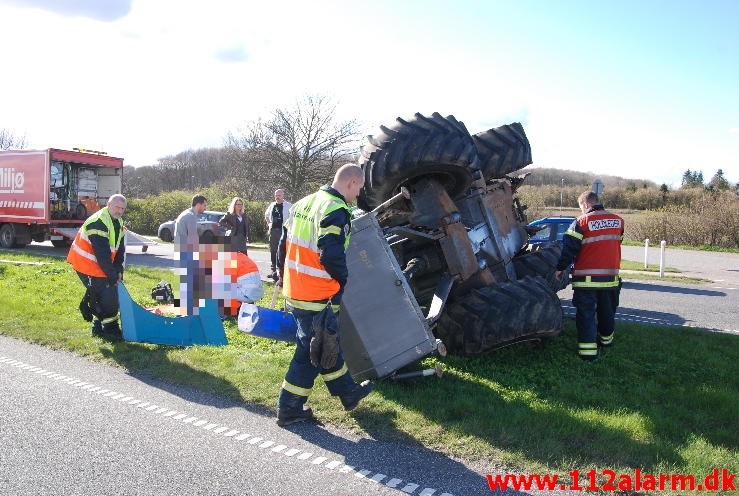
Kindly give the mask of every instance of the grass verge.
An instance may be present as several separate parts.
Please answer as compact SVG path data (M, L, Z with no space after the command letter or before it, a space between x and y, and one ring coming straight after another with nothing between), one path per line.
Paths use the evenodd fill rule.
M667 275L661 278L658 274L660 269L658 265L649 265L645 269L643 263L625 260L622 260L620 268L624 271L619 274L624 279L656 280L692 284L705 284L713 282L707 279L690 277L679 275ZM664 272L668 273L679 274L680 270L670 267L666 267Z
M352 413L343 412L319 380L310 401L321 420L381 439L418 443L449 455L530 473L567 472L610 469L618 473L631 473L636 468L649 473L692 474L701 478L717 467L739 472L739 336L690 329L618 323L615 347L596 363L582 363L575 355L576 334L573 323L568 321L563 335L544 346L514 346L479 358L427 358L413 368L430 368L440 361L446 370L443 377L384 383ZM226 321L229 346L180 348L136 343L109 343L89 336L89 328L76 311L83 287L68 264L58 259L6 253L1 258L21 262L47 261L44 265L0 263L0 333L55 348L67 349L80 355L237 400L273 408L294 346L239 333L233 321ZM175 283L170 270L129 267L126 284L137 303L151 304L150 290L161 278ZM271 298L271 289L266 287L265 298Z

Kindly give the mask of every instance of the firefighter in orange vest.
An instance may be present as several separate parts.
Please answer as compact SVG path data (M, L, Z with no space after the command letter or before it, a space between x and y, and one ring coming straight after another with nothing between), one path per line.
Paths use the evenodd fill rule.
M317 375L321 375L331 395L339 397L345 410L351 410L375 388L369 380L358 385L352 378L340 352L337 314L343 289L348 277L345 252L349 242L351 217L347 203L355 200L364 184L364 172L355 164L344 164L336 173L331 186L323 186L319 191L300 200L291 207L288 219L283 268L284 278L282 284L287 306L297 321L297 341L296 349L283 383L279 398L277 424L281 426L312 419L312 410L305 405Z
M576 326L578 333L578 354L583 360L592 361L598 359L599 349L611 346L613 341L615 313L618 306L621 284L619 273L621 258L621 243L624 231L624 221L620 216L606 211L594 192L588 191L580 195L578 203L583 214L576 219L565 233L563 250L557 265L556 277L560 279L565 268L575 261L572 276L573 295L572 302L576 310Z
M109 198L106 206L89 217L79 230L69 251L67 260L77 272L86 289L85 295L80 305L80 310L85 320L93 321L92 334L106 339L121 340L122 336L118 321L119 307L117 285L123 278L125 251L123 222L121 218L127 206L127 200L123 195L115 194Z

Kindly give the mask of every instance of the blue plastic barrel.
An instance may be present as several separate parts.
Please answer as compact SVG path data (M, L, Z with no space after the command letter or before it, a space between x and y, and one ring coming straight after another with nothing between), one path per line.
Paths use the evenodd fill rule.
M297 324L292 314L279 310L275 310L266 308L252 304L245 304L241 305L238 321L238 329L246 333L270 339L291 342L296 342Z

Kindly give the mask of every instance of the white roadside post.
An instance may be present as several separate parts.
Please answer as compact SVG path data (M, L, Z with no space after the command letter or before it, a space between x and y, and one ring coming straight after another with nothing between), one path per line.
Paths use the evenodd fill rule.
M660 278L664 278L665 258L665 254L666 242L667 241L663 240L660 243Z
M645 238L644 258L644 268L647 269L648 267L648 251L650 242L649 238Z

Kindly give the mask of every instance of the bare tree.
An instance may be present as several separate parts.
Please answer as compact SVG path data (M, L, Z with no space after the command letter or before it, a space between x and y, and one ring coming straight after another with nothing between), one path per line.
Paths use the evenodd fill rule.
M308 95L289 109L281 108L274 110L268 120L257 120L249 124L246 130L239 135L229 133L226 139L226 148L234 177L258 187L261 194L252 198L268 199L275 187L282 187L291 198L298 198L306 194L317 185L329 181L335 170L345 161L352 159L358 144L358 123L354 120L338 122L336 116L336 106L328 97Z
M0 150L17 149L22 149L26 147L26 137L24 136L20 137L15 135L9 130L5 128L0 128Z

